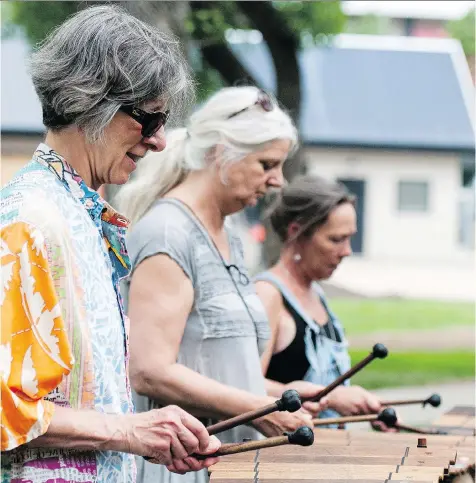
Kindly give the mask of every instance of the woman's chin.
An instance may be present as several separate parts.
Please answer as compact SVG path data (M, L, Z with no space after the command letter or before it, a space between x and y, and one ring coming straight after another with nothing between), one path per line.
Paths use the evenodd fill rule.
M327 278L330 278L334 273L338 267L336 266L334 267L329 267L327 271Z
M254 197L249 198L246 203L248 207L254 207L258 204L259 198L256 196L252 196Z
M116 185L122 185L126 183L130 179L131 171L121 170L120 172L116 173L115 172L113 176L111 176L111 180L107 183L109 184Z

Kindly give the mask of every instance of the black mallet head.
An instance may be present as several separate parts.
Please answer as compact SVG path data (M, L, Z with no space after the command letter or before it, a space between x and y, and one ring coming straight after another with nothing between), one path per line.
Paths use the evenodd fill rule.
M379 358L383 359L384 358L388 355L388 351L386 347L382 344L378 343L374 345L372 350L372 354L375 358Z
M294 412L300 409L302 404L301 403L301 399L299 393L295 390L291 389L285 391L282 395L281 399L275 402L279 411L283 411Z
M394 427L397 422L397 418L395 410L392 408L386 408L380 413L377 419L378 420L382 422L388 427Z
M311 428L306 426L302 426L297 429L291 433L284 433L288 436L288 440L290 444L298 445L303 446L311 446L314 441L314 433Z
M432 394L428 399L423 402L423 406L424 408L426 404L432 405L430 406L436 407L440 406L441 402L441 397L437 394Z

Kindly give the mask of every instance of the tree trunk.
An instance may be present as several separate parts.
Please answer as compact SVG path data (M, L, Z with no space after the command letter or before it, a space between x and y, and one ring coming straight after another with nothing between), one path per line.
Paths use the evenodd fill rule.
M261 32L270 50L276 72L277 82L277 97L297 125L299 121L301 92L300 87L300 74L297 56L299 45L299 40L295 33L290 30L282 14L274 8L271 2L263 1L257 1L247 2L236 2L242 11L247 16L255 28ZM286 178L289 182L300 170L300 152L298 151L293 158L286 161L284 172Z
M256 29L260 31L270 50L275 67L277 80L277 97L294 121L298 126L300 115L300 102L301 98L300 81L300 74L297 56L299 45L299 40L295 33L290 30L282 15L273 6L271 2L263 1L244 2L238 2L239 7L247 16ZM268 267L274 264L278 260L281 247L281 242L273 230L268 220L263 220L266 231L266 238L263 249L264 264ZM300 171L304 164L302 160L302 152L299 148L292 157L286 161L283 171L286 181L291 181Z
M207 64L217 71L228 85L234 85L240 82L245 82L253 85L257 85L256 81L253 77L242 65L232 51L227 45L223 39L222 41L214 43L208 43L204 42L199 44L202 55ZM195 12L202 10L210 10L216 7L215 2L211 1L191 1L190 6L191 10ZM198 38L206 38L206 33L200 30L200 25L196 25Z

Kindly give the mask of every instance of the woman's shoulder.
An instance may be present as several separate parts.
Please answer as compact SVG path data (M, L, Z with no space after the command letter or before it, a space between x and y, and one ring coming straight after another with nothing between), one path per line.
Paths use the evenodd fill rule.
M163 198L156 201L142 219L151 222L152 220L156 223L166 223L170 226L180 226L193 224L191 216L187 211L186 207L176 200L167 198Z
M165 253L184 260L190 265L192 253L199 237L194 228L194 224L180 208L172 203L163 202L160 200L154 204L144 216L129 229L127 237L127 245L131 261L138 264L140 260L151 255L161 253Z
M255 285L256 290L261 299L265 299L267 303L274 304L282 304L282 293L280 289L280 285L282 282L269 270L260 272L253 277L253 281Z
M148 234L156 236L171 238L178 235L189 234L193 226L193 222L190 218L177 204L162 199L156 201L142 218L131 227L129 231L129 237L142 237Z

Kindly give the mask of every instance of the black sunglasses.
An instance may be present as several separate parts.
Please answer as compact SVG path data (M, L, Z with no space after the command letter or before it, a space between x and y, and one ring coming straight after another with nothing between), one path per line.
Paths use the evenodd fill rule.
M256 105L260 105L264 111L269 112L273 110L273 104L270 97L269 96L265 91L261 90L260 89L258 96L258 98L254 104L228 116L227 119L229 119L238 115Z
M161 127L165 125L169 116L169 111L163 112L155 112L151 113L130 105L122 105L119 110L129 115L136 121L141 124L142 128L141 132L142 136L147 138L153 136Z

